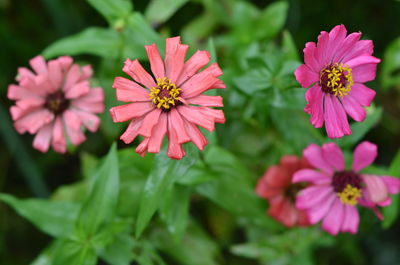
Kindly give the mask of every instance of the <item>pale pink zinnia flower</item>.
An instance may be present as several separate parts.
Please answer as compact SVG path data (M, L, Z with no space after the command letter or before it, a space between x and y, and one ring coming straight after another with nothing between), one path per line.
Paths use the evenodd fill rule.
M201 150L207 145L207 140L196 125L200 126L211 132L215 129L214 123L225 123L224 111L208 107L223 107L222 97L218 96L203 95L202 93L210 89L225 88L224 83L217 78L223 73L217 64L213 63L202 71L198 71L210 62L210 54L206 51L197 51L190 59L184 62L188 46L180 43L180 37L166 39L165 59L163 60L155 44L145 46L154 78L145 70L137 60L126 59L123 69L134 81L121 77L116 77L113 86L116 90L118 100L131 103L111 108L110 112L114 122L124 122L130 120L130 124L120 138L127 144L131 142L140 134L145 139L136 147L136 152L143 156L146 152L159 153L164 136L167 135L169 144L167 154L170 158L181 159L185 154L181 144L191 141Z
M274 165L268 168L263 177L258 180L256 188L256 192L259 196L269 201L269 207L267 213L279 222L288 227L299 226L308 226L309 222L306 213L302 210L297 209L295 206L295 199L298 192L305 187L304 183L299 183L293 184L292 179L295 172L301 169L309 169L314 168L303 158L299 158L293 155L286 155L281 158L279 165Z
M101 120L94 114L104 112L104 96L102 88L91 88L88 80L92 75L92 69L90 65L81 67L77 64L73 64L73 58L65 56L46 62L42 56L38 56L30 60L30 64L34 72L24 67L19 68L17 77L18 85L11 84L8 88L8 99L16 100L16 104L10 108L11 115L16 129L20 134L27 132L31 134L36 134L33 143L33 147L42 152L46 152L51 145L56 152L62 153L66 153L66 144L67 138L74 145L80 145L86 138L82 131L82 125L92 132L95 132L98 128Z
M362 84L375 79L377 65L381 60L372 56L373 50L373 42L370 40L360 40L361 33L357 32L346 36L347 32L344 25L338 25L329 32L322 31L318 38L318 43L310 42L306 43L304 50L304 58L305 64L301 65L295 72L296 80L305 88L312 86L306 93L305 97L308 104L305 106L305 111L311 115L310 122L316 128L321 128L325 121L325 127L329 138L338 138L352 133L347 118L347 114L355 121L360 122L364 120L366 116L364 107L370 105L375 96L376 92Z
M391 204L391 199L389 194L395 194L400 192L400 179L388 176L378 176L360 173L360 171L372 163L375 159L377 155L377 145L364 141L356 147L353 156L352 168L348 170L345 169L345 163L344 156L340 148L334 143L329 143L322 146L322 148L314 144L312 144L305 149L303 153L311 165L312 165L320 170L305 169L295 172L293 179L294 183L307 181L311 183L309 187L300 191L296 199L296 205L298 208L306 211L308 215L310 223L314 224L322 220L322 228L334 236L339 232L344 232L357 233L359 222L359 214L356 207L357 204L373 209L379 218L383 218L377 206L383 207Z

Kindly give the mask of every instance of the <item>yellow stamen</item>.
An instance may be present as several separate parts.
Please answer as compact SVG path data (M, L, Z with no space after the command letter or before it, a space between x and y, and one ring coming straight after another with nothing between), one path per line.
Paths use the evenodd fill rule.
M354 82L352 76L352 70L349 66L345 66L341 63L336 63L332 65L323 69L320 74L321 81L323 77L327 77L328 79L325 85L326 85L325 89L336 96L340 96L342 98L347 95L351 90L352 85L353 86ZM344 86L343 81L346 81ZM341 78L343 76L345 80Z
M173 82L172 84L170 79L166 77L162 78L157 78L157 86L154 87L150 89L150 97L152 101L157 107L157 108L161 108L165 110L167 110L171 108L171 106L175 106L177 100L178 101L179 100L179 96L181 92L181 89L176 87L176 86Z
M357 200L360 196L361 198L361 190L358 188L351 186L353 185L348 184L347 185L343 191L336 194L339 196L339 197L342 203L354 206L355 205L357 204Z

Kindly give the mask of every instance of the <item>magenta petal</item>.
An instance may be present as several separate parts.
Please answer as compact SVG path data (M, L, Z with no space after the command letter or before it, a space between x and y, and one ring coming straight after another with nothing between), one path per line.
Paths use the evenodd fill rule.
M358 230L359 222L360 219L359 214L356 207L354 206L349 205L345 205L344 208L344 213L342 226L341 231L346 232L353 233L351 234L356 234Z
M358 145L354 151L352 169L355 171L359 171L364 168L371 164L375 159L377 156L377 146L371 142L365 141Z
M346 65L350 67L353 71L353 77L354 75L354 71L359 67L366 64L376 64L380 63L381 60L373 56L369 55L363 55L356 57L344 63Z
M325 93L321 90L321 87L317 84L312 87L308 89L305 96L308 103L305 108L305 111L311 115L310 120L311 124L316 128L321 128L324 122L324 112L323 105Z
M351 95L348 95L341 99L341 101L345 110L350 117L356 121L361 122L365 120L366 116L366 112L364 108L358 103L358 101L354 99Z
M307 210L308 217L311 224L314 224L318 222L326 216L329 212L334 201L339 201L339 199L336 194L332 193L323 200L317 205L315 205L311 208Z
M370 105L376 94L377 93L373 90L367 87L363 84L359 83L355 83L352 87L351 90L348 95L355 99L361 106L370 106Z
M347 52L343 53L343 56L340 61L342 62L346 62L356 57L363 55L372 55L373 51L373 42L370 40L358 40L360 38L357 36L354 38L357 39L357 41L351 45L350 49L349 49L345 51ZM361 33L360 36L361 38Z
M339 138L345 135L349 135L352 133L348 122L346 114L343 107L335 96L331 95L325 95L325 111L324 115L325 121L325 127L329 138Z
M326 161L333 167L338 171L340 171L344 170L345 166L344 156L342 151L337 144L333 143L327 143L322 146L322 154L325 161Z
M310 144L305 150L304 148L303 154L304 156L311 165L322 170L324 172L331 174L333 174L333 169L331 165L324 159L322 151L322 148L315 144Z
M364 64L366 65L362 65L353 70L352 75L353 73L353 78L354 82L362 83L374 80L376 76L377 66L377 64Z
M315 72L309 68L306 64L302 64L304 65L301 65L296 69L294 73L296 77L297 80L303 88L306 88L319 81L319 76L318 72Z
M304 56L304 61L307 66L311 69L316 72L319 72L322 68L322 66L316 58L316 44L313 42L307 42L304 49L303 48Z
M328 213L324 219L322 225L322 229L328 232L332 235L337 235L340 230L341 227L344 220L344 206L341 202L340 200L336 199Z
M315 56L318 61L320 65L326 65L331 62L331 59L332 55L330 50L328 50L329 40L329 33L325 31L322 31L318 37L318 39L316 51Z
M326 184L330 182L332 180L328 176L322 173L312 169L303 169L296 171L294 175L292 181L293 183L304 182L309 182L315 184Z
M367 189L369 199L375 204L380 203L384 201L388 198L388 191L387 187L385 183L380 177L371 175L362 175L363 180L366 186L366 191Z
M331 194L334 194L333 189L330 185L320 185L322 186L316 185L318 186L312 186L304 189L300 191L299 192L296 198L296 207L299 209L303 209L303 210L311 208L315 206L317 206L324 202Z
M395 194L400 193L400 179L398 178L393 177L389 176L382 176L381 178L384 183L385 183L389 193L391 194Z

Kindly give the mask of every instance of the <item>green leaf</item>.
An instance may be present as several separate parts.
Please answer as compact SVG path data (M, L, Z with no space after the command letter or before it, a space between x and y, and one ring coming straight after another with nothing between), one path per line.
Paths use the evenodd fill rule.
M399 194L394 194L396 195L392 195L392 203L390 206L386 207L383 208L384 220L382 223L383 228L388 228L393 224L397 217L399 212L400 196ZM399 177L400 175L400 151L398 151L395 157L392 161L391 165L388 171L388 176Z
M101 226L105 224L114 217L115 212L117 205L119 193L119 179L118 158L116 150L116 145L114 142L105 160L95 174L93 178L94 181L93 186L80 211L76 226L79 235L85 235L86 238L90 238L100 232Z
M70 264L79 265L93 265L97 264L97 256L95 251L93 247L89 244L84 244L81 242L68 239L64 240L58 240L55 244L55 248L52 257L52 264L57 265L72 265Z
M46 48L43 52L43 56L50 58L58 56L67 55L73 55L88 54L95 55L107 58L117 58L120 54L121 44L122 46L121 40L119 33L112 29L106 29L100 28L92 27L86 29L79 33L75 35L64 38L55 42Z
M174 237L176 241L180 241L186 229L188 221L189 213L188 215L190 200L191 190L189 187L178 185L174 185L172 188L165 192L165 197L162 204L160 208L160 213L162 218L167 225L168 230Z
M337 142L340 146L344 148L348 148L358 143L371 128L376 125L381 118L382 114L382 108L378 107L370 106L372 107L367 108L367 115L366 119L362 122L355 122L351 125L352 133L351 135L347 136L344 137L338 140L337 141ZM326 140L329 141L329 139Z
M87 0L108 22L113 27L123 26L118 24L123 23L124 19L131 13L133 8L131 0Z
M160 153L157 154L155 158L156 164L154 168L148 177L141 197L136 229L136 234L137 238L141 234L160 205L160 204L164 198L165 192L169 190L174 182L185 175L188 170L196 161L198 152L192 144L184 145L187 147L186 156L180 160L173 160L166 155L166 148L163 148Z
M271 73L265 68L262 68L258 69L253 69L241 76L233 79L234 83L239 89L241 91L246 94L251 95L258 91L266 90L266 89L270 88L271 84Z
M111 265L130 265L134 257L133 250L135 243L133 238L126 234L121 234L116 236L113 242L108 245L105 249L100 252L100 257L106 261Z
M399 74L400 66L400 37L390 43L387 47L384 54L382 62L381 73L380 78L383 88L386 89L400 85L400 78Z
M45 233L54 237L60 237L69 235L73 229L75 220L78 214L79 209L79 205L74 203L57 201L52 201L37 199L31 199L21 200L7 194L0 194L0 200L6 203L12 207L22 216L34 224L39 229Z
M166 21L182 6L189 1L187 0L151 0L151 1L146 10L145 15L146 19L151 22L152 25L158 25Z
M287 15L288 5L287 1L279 1L271 4L265 9L263 11L258 19L256 23L255 32L257 39L270 39L276 36L282 29L285 23Z
M283 31L283 35L282 44L283 52L285 55L286 60L300 61L298 60L300 60L298 52L294 41L289 31L285 30Z

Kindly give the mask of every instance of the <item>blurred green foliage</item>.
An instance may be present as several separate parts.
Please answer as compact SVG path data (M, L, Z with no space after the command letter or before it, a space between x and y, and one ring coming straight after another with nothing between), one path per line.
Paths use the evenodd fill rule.
M369 84L378 94L375 104L368 109L368 117L365 122L352 124L353 134L336 142L348 151L364 138L379 144L378 166L369 169L400 177L400 96L400 28L396 23L400 14L400 4L395 1L360 0L351 2L340 0L334 2L303 0L274 1L216 0L153 0L149 1L107 0L68 1L54 0L29 1L17 0L0 0L0 33L3 48L0 76L0 145L0 164L3 172L0 177L0 264L64 265L99 264L122 265L180 264L184 265L243 264L349 264L353 265L370 264L389 265L400 264L399 241L400 223L398 219L399 196L395 196L393 204L384 211L386 218L382 226L370 212L363 212L360 232L357 236L343 235L334 238L321 231L317 226L305 229L286 229L265 214L267 204L254 193L255 182L267 167L278 162L283 154L299 154L310 143L328 142L324 131L315 129L308 122L309 117L303 112L305 92L294 79L293 72L303 59L301 51L307 41L316 41L318 33L343 22L349 31L362 31L365 38L374 40L376 56L383 59L378 71L377 80ZM104 87L107 109L118 104L111 86L114 77L122 74L122 63L126 58L146 60L145 44L155 43L163 50L165 37L181 35L184 43L190 44L190 54L197 49L208 49L224 71L223 79L227 85L227 90L214 92L224 97L226 124L218 126L216 133L206 133L210 143L201 153L190 143L185 145L187 156L180 161L172 161L163 153L140 158L131 147L114 143L124 126L112 123L107 111L103 114L100 133L88 135L88 141L64 156L51 152L42 154L30 148L33 137L17 135L6 111L12 103L6 97L8 84L13 83L17 67L27 65L28 60L38 54L51 58L62 55L71 55L80 63L92 63L95 70L94 84Z

